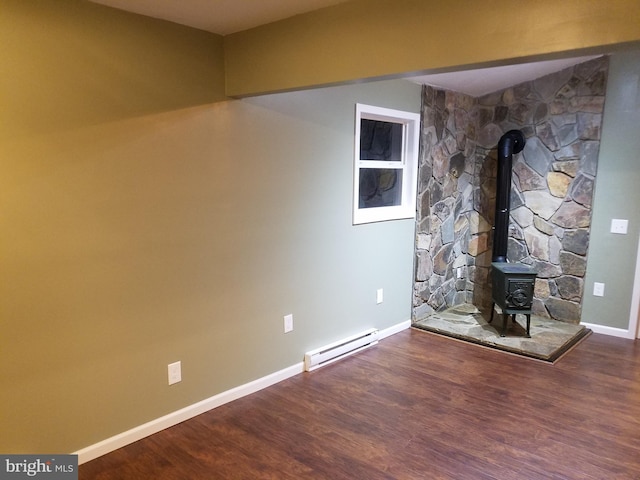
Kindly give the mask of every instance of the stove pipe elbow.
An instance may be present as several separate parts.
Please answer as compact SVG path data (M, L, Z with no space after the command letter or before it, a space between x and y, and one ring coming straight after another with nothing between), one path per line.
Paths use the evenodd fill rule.
M508 158L515 154L520 153L524 148L526 141L523 133L519 130L510 130L501 137L498 144L498 150L499 160Z

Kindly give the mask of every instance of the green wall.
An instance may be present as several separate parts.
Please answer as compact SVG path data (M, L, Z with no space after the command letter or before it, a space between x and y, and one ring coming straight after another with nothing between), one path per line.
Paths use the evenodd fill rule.
M630 309L640 229L640 126L640 50L615 53L611 58L595 192L585 288L585 294L582 311L582 322L606 326L625 330L629 328ZM628 235L609 233L612 218L629 219ZM605 283L605 297L592 296L594 282Z
M354 104L360 102L418 112L421 87L402 81L267 96L241 101L226 101L222 89L222 40L218 36L78 1L0 1L0 44L0 168L0 451L7 453L72 452L232 388L301 362L305 351L371 327L386 328L410 319L414 224L409 220L352 227L351 220ZM167 386L167 364L182 360L183 382ZM283 314L294 314L294 332L283 334ZM384 304L376 305L376 288L385 288Z

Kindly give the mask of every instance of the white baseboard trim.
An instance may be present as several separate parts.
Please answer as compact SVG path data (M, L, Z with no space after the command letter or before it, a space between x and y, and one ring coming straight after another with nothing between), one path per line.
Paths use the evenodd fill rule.
M304 372L304 363L301 362L256 380L221 393L156 419L74 452L78 457L78 463L82 464L130 444L225 404L251 394ZM379 332L379 338L383 339L410 327L411 321L407 320Z
M580 323L585 327L591 329L595 333L618 337L632 339L635 337L635 332L619 328L587 323Z
M73 453L78 455L78 463L82 464L158 432L237 399L248 395L303 372L304 368L303 362L294 365L246 384L242 385L166 415L82 449Z
M411 320L406 320L383 330L379 330L379 339L383 339L390 336L400 332L411 327Z

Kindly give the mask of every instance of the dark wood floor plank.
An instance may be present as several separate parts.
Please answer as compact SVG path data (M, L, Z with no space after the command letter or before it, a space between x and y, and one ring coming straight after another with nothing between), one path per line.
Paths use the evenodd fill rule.
M553 366L416 330L408 330L383 340L378 346L311 373L301 374L269 388L216 409L81 466L80 480L192 479L454 479L458 480L587 479L640 480L640 347L638 342L593 334Z

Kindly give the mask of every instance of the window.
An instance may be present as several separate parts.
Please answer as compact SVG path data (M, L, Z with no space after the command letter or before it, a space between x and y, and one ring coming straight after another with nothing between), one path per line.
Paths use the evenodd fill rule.
M365 105L357 104L356 109L353 223L358 224L415 217L416 203L418 144L420 119L419 114Z

